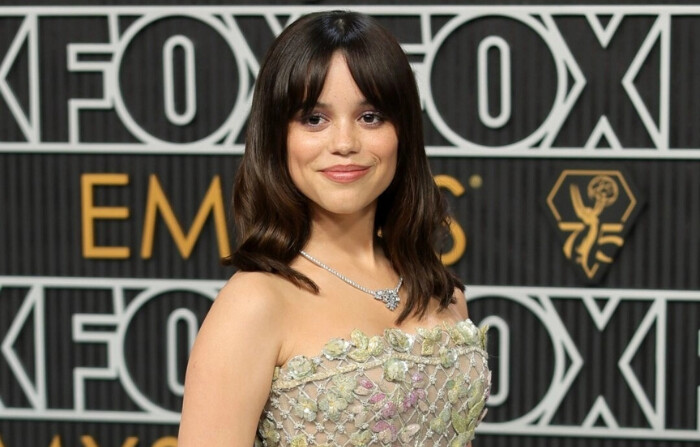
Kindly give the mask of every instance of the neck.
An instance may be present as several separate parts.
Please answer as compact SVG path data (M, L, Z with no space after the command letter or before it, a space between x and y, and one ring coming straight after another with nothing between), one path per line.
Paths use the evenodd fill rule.
M376 245L374 227L374 223L376 211L376 206L372 206L351 215L340 215L328 213L324 210L314 210L310 238L305 248L312 256L315 252L318 256L332 256L337 262L345 259L359 262L363 265L370 267L375 267L380 257Z

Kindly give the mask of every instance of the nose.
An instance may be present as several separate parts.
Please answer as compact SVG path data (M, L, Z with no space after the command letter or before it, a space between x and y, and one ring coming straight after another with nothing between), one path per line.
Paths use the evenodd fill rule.
M358 131L351 120L341 120L335 123L333 139L331 149L333 153L341 155L346 155L359 151L359 144L360 144L357 132Z

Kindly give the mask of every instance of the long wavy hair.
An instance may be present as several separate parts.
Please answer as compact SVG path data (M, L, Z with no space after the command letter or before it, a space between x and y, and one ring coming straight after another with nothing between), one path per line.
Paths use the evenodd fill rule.
M389 187L379 196L375 220L375 234L392 266L404 279L406 305L397 319L398 324L410 315L424 316L429 302L434 296L442 309L453 302L454 288L464 286L440 261L440 249L447 236L447 217L444 200L433 179L424 149L421 110L415 79L406 56L395 38L373 18L355 12L334 11L309 14L299 19L283 31L267 52L257 78L247 132L245 152L235 180L233 199L233 211L236 230L236 245L228 262L243 271L262 271L276 274L307 290L318 293L318 285L289 265L309 240L311 223L309 201L295 186L288 171L286 140L289 120L298 112L308 113L313 109L322 90L332 55L338 51L344 55L353 79L368 101L385 115L396 128L399 141L396 173Z

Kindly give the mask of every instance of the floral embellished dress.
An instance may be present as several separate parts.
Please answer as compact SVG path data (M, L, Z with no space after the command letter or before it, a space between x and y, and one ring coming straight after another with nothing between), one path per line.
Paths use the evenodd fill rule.
M337 338L328 341L319 357L295 356L286 365L276 368L268 401L259 422L256 446L450 446L466 446L474 437L474 430L486 412L485 405L490 389L490 372L487 365L485 330L480 329L468 319L455 324L444 323L431 329L421 329L414 335L395 329L386 329L383 336L369 336L358 330L353 331L349 340Z

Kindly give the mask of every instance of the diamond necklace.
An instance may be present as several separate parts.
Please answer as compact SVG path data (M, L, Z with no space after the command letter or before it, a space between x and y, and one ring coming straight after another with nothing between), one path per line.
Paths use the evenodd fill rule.
M361 291L371 295L376 299L383 302L388 309L392 311L396 309L400 301L400 298L398 292L403 282L403 278L401 276L397 285L394 289L386 289L372 290L365 287L348 278L343 275L302 250L300 250L300 254L307 259L318 266L329 272L353 287Z

